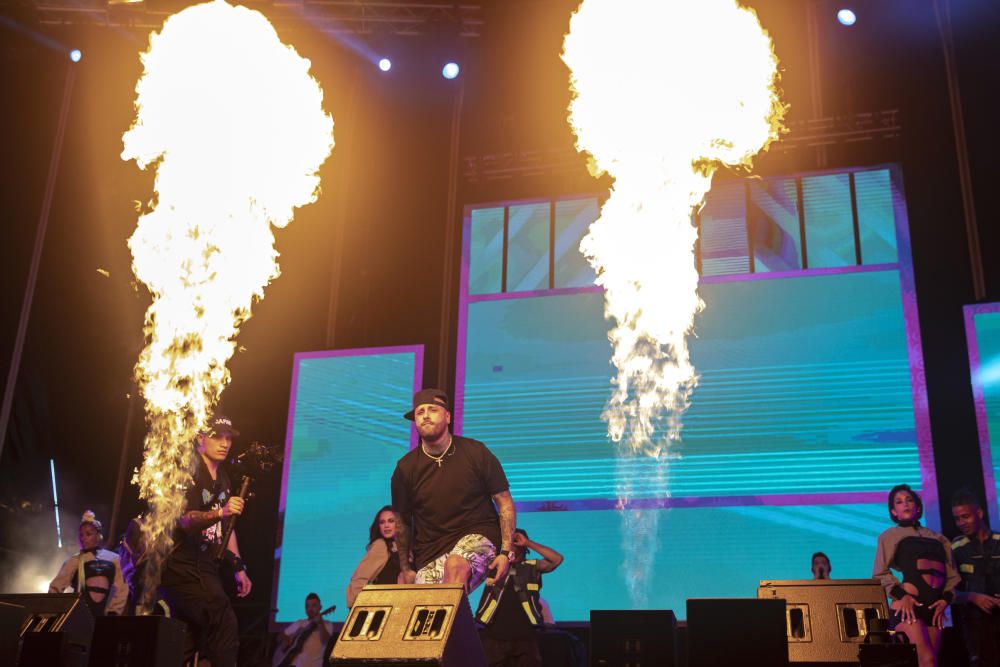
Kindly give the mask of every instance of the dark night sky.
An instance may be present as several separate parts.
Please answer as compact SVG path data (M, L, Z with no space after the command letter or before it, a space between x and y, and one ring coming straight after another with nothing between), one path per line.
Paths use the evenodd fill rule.
M485 3L482 37L462 42L462 81L441 80L438 61L452 41L439 36L386 39L397 55L391 76L385 76L331 38L301 25L279 27L282 37L310 59L334 117L337 146L322 171L323 195L276 235L282 272L242 332L223 404L249 440L283 444L292 355L295 351L423 343L426 347L425 382L452 386L461 206L482 201L600 190L602 185L586 175L582 157L569 170L473 183L459 177L457 214L447 217L449 135L453 103L460 84L465 86L459 153L464 157L533 150L568 151L573 141L565 122L566 70L557 56L574 0L505 0ZM150 198L151 177L119 159L121 133L129 126L144 34L100 27L32 25L31 14L3 1L0 14L85 53L77 68L69 120L0 475L0 501L9 508L27 500L38 509L0 510L0 560L23 561L24 554L53 551L47 459L56 458L70 541L81 510L90 506L108 521L127 420L132 367L141 345L141 321L149 296L133 283L126 240L137 221L133 202ZM829 148L827 167L902 162L908 200L935 449L943 499L966 480L981 484L961 307L974 301L941 48L930 1L870 0L853 4L861 20L850 30L835 24L836 3L819 0L820 83L826 116L900 109L902 139ZM8 372L68 64L65 56L0 22L0 72L5 102L0 107L3 232L0 294L0 372ZM1000 11L991 0L952 0L957 54L989 301L1000 299L998 204L992 192L994 155L999 145L993 100L1000 77ZM776 42L792 124L812 117L805 5L801 0L751 0ZM277 503L277 480L263 481L243 523L241 542L256 583L251 603L268 606ZM815 150L775 151L758 162L761 173L784 173L818 168ZM143 423L138 401L129 436L129 470L139 462ZM134 486L125 487L124 516L139 511ZM456 242L448 255L445 230L451 227Z

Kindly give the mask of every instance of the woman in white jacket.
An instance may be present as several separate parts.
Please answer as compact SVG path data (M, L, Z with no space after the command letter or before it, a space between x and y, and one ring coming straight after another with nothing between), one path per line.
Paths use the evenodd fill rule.
M49 593L61 593L68 587L72 587L88 605L95 616L123 614L126 606L128 591L121 572L118 555L103 548L104 539L102 526L92 511L88 510L84 513L78 532L80 551L67 559L49 586Z

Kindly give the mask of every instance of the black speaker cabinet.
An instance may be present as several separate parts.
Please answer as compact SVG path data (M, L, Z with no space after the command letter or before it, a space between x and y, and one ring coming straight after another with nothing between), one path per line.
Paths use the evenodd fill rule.
M18 651L20 643L20 632L28 617L28 611L23 605L0 602L0 665L17 665Z
M330 653L330 664L336 666L356 665L430 665L448 667L485 667L485 659L468 601L461 585L375 585L364 588L359 594Z
M654 665L662 667L671 667L675 664L674 647L674 636L677 618L671 610L590 610L591 633L590 644L590 664L594 667L627 667L631 665Z
M26 613L22 615L22 622L17 634L21 644L19 660L16 664L20 667L82 667L86 665L94 626L94 618L86 604L76 594L0 594L0 603L23 607Z
M183 664L186 626L182 621L162 616L111 616L97 619L90 655L89 667L179 667Z
M859 646L859 655L860 667L918 667L917 650L915 645L895 643L891 644L863 644ZM942 661L941 665L954 664Z
M757 596L762 599L784 599L786 603L786 630L790 662L858 663L859 645L863 643L870 623L875 619L888 619L885 593L877 579L835 579L831 580L807 580L761 581Z
M785 601L781 599L688 599L687 604L688 667L730 667L734 665L781 667L788 666L788 653L785 629Z

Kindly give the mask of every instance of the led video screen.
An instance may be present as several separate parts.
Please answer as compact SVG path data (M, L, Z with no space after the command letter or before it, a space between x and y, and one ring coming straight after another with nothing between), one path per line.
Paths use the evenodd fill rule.
M965 307L966 330L970 360L970 368L982 459L982 466L991 522L993 526L1000 525L1000 514L997 503L998 466L1000 461L1000 303L973 304Z
M390 503L389 480L396 462L415 442L411 423L403 418L422 375L423 346L300 353L295 355L279 511L280 533L275 554L274 623L287 623L304 617L304 596L316 591L325 606L337 603L338 609L327 620L344 620L346 608L344 594L351 574L366 551L370 523L379 508Z
M602 293L576 246L600 208L596 196L524 201L466 207L455 428L487 443L503 462L518 509L518 522L536 540L565 554L565 565L545 578L543 592L557 620L586 620L592 608L669 608L682 615L687 597L754 597L758 580L809 578L811 553L822 550L830 556L835 577L870 577L877 535L889 525L884 496L894 484L907 483L921 491L928 509L937 503L902 183L899 169L891 166L717 183L693 223L701 227L697 257L704 310L696 319L690 354L700 376L675 454L665 459L618 457L601 418L613 378ZM629 510L618 510L622 486L628 486Z

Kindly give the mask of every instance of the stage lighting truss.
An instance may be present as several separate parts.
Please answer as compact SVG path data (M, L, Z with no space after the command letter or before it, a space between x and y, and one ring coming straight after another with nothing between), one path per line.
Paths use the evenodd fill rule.
M481 2L458 3L424 0L418 2L367 0L273 0L266 2L246 3L265 14L273 24L290 27L306 24L305 16L312 28L335 33L349 33L362 35L381 34L416 36L439 31L442 25L454 26L459 37L479 37L484 20ZM193 3L193 0L35 0L34 4L40 23L50 25L86 24L120 28L153 29L161 27L166 17Z
M853 143L891 142L899 139L902 132L898 109L805 120L788 124L789 132L769 148L770 153L783 154ZM576 174L582 173L584 164L574 148L562 148L463 156L463 179L469 183L516 178Z

